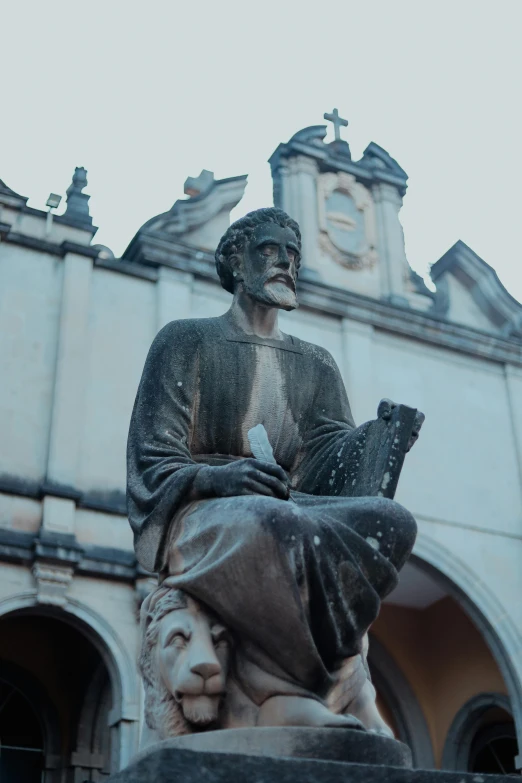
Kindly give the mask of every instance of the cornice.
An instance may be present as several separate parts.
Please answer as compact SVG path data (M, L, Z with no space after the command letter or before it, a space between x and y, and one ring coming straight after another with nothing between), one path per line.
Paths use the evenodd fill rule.
M22 564L27 567L40 560L48 561L58 565L62 563L73 567L76 575L88 576L134 584L136 579L148 575L137 563L134 552L115 548L84 544L78 541L74 536L57 534L51 535L34 534L15 530L0 528L0 561Z
M96 259L99 254L100 250L89 245L84 245L66 240L59 243L52 242L28 235L19 233L12 230L8 225L5 234L2 230L4 224L0 224L0 233L4 242L10 243L38 251L44 253L62 257L70 253Z
M374 326L375 328L439 347L502 363L509 363L522 367L522 341L497 335L452 322L434 313L422 312L409 307L378 300L306 278L304 272L298 282L298 291L301 308L315 311L321 314L351 319ZM162 265L190 273L199 278L212 281L219 285L212 254L157 235L138 234L128 248L128 258L132 266L143 265L156 268Z

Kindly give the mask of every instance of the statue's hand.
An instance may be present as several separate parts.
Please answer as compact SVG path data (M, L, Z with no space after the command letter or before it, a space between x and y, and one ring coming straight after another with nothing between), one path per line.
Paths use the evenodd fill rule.
M198 473L194 481L191 495L193 499L211 497L226 497L246 495L263 495L287 500L289 496L288 478L284 470L278 465L265 462L251 458L246 458L235 461L223 466L204 466Z
M389 421L393 411L397 406L398 404L389 399L385 398L380 401L377 412L378 418L381 418L385 421ZM425 415L420 411L417 410L414 423L407 448L408 453L419 437L420 430L425 419Z

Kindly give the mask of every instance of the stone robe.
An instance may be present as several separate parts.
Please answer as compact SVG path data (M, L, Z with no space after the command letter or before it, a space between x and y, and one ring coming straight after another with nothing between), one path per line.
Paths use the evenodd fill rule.
M349 498L358 466L360 444L339 370L328 351L285 334L282 340L263 339L238 331L226 315L219 318L174 321L157 335L148 355L133 411L128 442L128 509L138 559L144 568L169 576L169 582L211 607L248 647L247 655L264 671L319 695L325 694L342 659L360 653L361 639L375 618L382 598L397 584L397 573L407 558L415 540L416 525L410 514L395 502L384 498ZM189 501L193 480L203 464L216 465L252 455L247 437L248 429L260 423L265 426L277 461L289 475L293 499L286 501L259 495Z

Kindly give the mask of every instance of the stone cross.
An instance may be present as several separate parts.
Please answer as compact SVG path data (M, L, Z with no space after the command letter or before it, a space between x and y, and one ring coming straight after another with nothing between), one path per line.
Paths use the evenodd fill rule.
M341 139L340 132L340 128L348 126L348 120L344 119L339 116L338 109L334 108L332 114L326 113L324 115L324 119L333 123L334 126L335 140L338 141Z

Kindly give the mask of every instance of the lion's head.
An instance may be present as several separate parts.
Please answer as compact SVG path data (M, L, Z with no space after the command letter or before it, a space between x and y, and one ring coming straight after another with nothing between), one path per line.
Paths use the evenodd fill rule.
M163 583L143 603L141 612L142 622L142 645L139 664L145 687L145 718L149 728L155 729L161 739L193 732L210 726L217 721L220 704L225 693L230 648L229 633L216 617L194 599L180 591Z

